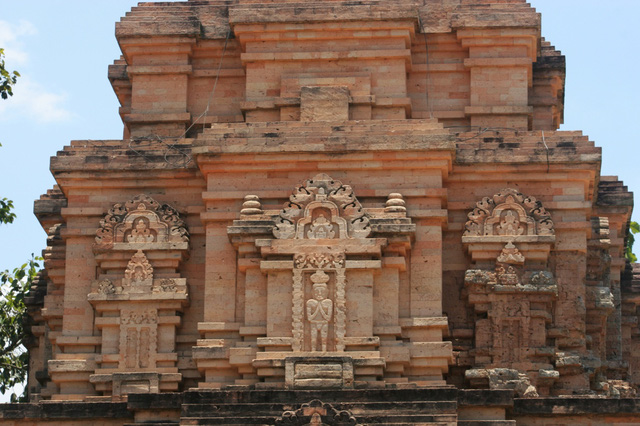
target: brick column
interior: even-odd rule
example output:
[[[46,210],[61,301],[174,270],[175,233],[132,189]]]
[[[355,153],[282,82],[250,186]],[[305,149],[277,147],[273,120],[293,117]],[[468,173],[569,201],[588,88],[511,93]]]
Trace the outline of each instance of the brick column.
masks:
[[[458,30],[457,35],[463,46],[469,49],[469,57],[465,59],[464,64],[470,71],[470,105],[465,108],[465,114],[470,117],[471,126],[490,127],[498,127],[525,130],[530,128],[529,124],[533,110],[529,103],[529,90],[532,85],[532,65],[537,55],[537,30],[525,29],[470,29]]]

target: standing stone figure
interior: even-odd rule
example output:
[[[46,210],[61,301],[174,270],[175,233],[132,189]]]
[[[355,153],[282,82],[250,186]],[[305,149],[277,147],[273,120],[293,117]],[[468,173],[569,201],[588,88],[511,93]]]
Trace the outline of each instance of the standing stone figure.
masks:
[[[311,277],[313,284],[313,298],[306,301],[307,317],[310,323],[311,341],[311,351],[317,351],[317,341],[318,333],[320,333],[321,339],[322,352],[327,352],[327,341],[329,322],[331,320],[333,312],[333,302],[327,298],[328,292],[327,283],[330,277],[321,270],[317,270]]]

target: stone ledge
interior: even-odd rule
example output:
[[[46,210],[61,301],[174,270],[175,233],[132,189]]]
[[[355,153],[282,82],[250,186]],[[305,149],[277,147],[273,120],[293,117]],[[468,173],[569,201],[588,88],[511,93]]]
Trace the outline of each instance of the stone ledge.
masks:
[[[20,404],[6,404],[0,405],[0,419],[70,419],[68,420],[117,418],[122,419],[133,419],[134,415],[127,408],[127,403],[101,402],[44,402],[40,403]]]
[[[515,416],[522,415],[545,415],[553,416],[574,415],[605,414],[609,416],[634,414],[633,415],[640,413],[640,398],[617,399],[601,398],[548,398],[526,399],[514,399],[513,413]]]

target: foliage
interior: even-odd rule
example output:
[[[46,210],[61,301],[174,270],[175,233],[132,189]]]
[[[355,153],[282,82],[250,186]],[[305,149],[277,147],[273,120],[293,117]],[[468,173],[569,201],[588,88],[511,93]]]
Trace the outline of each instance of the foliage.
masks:
[[[0,97],[3,99],[7,99],[8,97],[13,95],[13,85],[15,85],[20,74],[16,71],[11,72],[6,70],[4,56],[4,49],[0,48]]]
[[[40,266],[38,262],[43,259],[32,255],[32,259],[28,262],[10,272],[6,270],[0,273],[0,392],[4,393],[15,385],[26,381],[29,356],[23,345],[26,336],[25,323],[27,308],[25,304],[25,296],[28,292]],[[26,392],[19,398],[15,393],[11,395],[11,402],[26,401]]]
[[[4,394],[17,384],[25,383],[27,378],[29,355],[23,344],[27,333],[25,329],[25,322],[27,310],[25,303],[25,298],[38,271],[40,259],[32,255],[32,259],[28,262],[10,272],[7,270],[0,272],[0,393]],[[6,70],[4,56],[4,49],[0,48],[0,98],[5,99],[13,95],[13,85],[15,85],[20,74],[16,71],[10,72]],[[0,224],[8,224],[13,222],[17,215],[11,211],[14,207],[12,201],[2,197],[0,201]],[[26,386],[25,391],[20,397],[12,393],[11,402],[26,402],[27,398]]]
[[[8,224],[13,222],[16,216],[11,210],[14,206],[12,201],[5,198],[0,199],[0,223]]]
[[[634,235],[640,232],[640,224],[631,220],[625,248],[625,256],[628,261],[632,263],[637,262],[637,257],[632,250],[635,239]]]

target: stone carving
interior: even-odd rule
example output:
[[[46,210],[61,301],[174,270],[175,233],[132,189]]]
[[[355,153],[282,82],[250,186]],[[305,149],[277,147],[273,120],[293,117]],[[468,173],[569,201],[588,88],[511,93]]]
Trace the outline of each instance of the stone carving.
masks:
[[[503,216],[500,223],[496,228],[497,234],[500,235],[522,235],[526,229],[519,223],[519,221],[514,214],[513,210],[507,210],[506,215]]]
[[[294,259],[295,265],[298,269],[306,268],[323,269],[330,268],[335,269],[344,267],[345,257],[344,253],[315,253],[310,255],[300,254],[296,255]]]
[[[244,216],[248,216],[259,215],[263,214],[261,202],[259,197],[255,195],[245,195],[244,200],[240,214]]]
[[[148,310],[146,311],[123,311],[121,315],[121,324],[128,325],[153,324],[157,324],[157,312],[154,310]]]
[[[406,208],[406,203],[401,193],[392,193],[388,195],[388,199],[386,202],[384,212],[387,213],[406,213],[407,209]]]
[[[292,347],[293,351],[297,352],[302,351],[303,339],[304,339],[303,312],[303,301],[304,297],[303,282],[303,271],[300,269],[294,269],[293,274],[293,284],[292,299],[293,303],[292,314],[292,336],[293,334]]]
[[[116,293],[116,289],[114,285],[111,280],[107,279],[102,279],[98,284],[97,293],[101,294],[105,294],[107,295]]]
[[[552,218],[542,204],[533,197],[528,197],[513,189],[504,189],[492,197],[486,197],[477,203],[475,208],[468,215],[468,220],[465,225],[464,236],[492,236],[549,235],[555,235]]]
[[[499,284],[504,285],[512,285],[512,286],[520,284],[520,277],[516,269],[512,266],[507,266],[506,268],[503,266],[498,266],[496,269],[496,278]]]
[[[167,292],[176,292],[177,290],[177,286],[175,280],[171,279],[162,279],[160,282],[158,287],[154,287],[154,290],[158,289],[158,291]]]
[[[515,245],[510,241],[503,249],[501,253],[497,258],[497,262],[501,263],[514,264],[524,264],[525,258],[519,251]]]
[[[313,221],[310,228],[307,232],[307,237],[310,239],[333,239],[335,236],[335,231],[333,230],[333,226],[325,217],[323,213],[320,213]]]
[[[135,219],[133,223],[133,228],[127,236],[127,242],[141,243],[148,242],[154,242],[156,238],[155,232],[149,229],[148,219],[144,217],[140,217]]]
[[[358,426],[357,420],[350,412],[345,410],[339,411],[334,408],[331,404],[326,404],[319,400],[314,400],[306,404],[304,404],[297,410],[288,410],[275,420],[275,425],[280,426],[288,425],[295,426],[302,426],[311,425],[315,426],[328,425],[337,425],[335,426],[351,425]]]
[[[125,271],[125,279],[123,282],[124,285],[151,285],[153,278],[153,269],[146,256],[142,250],[138,250],[132,257],[128,264],[127,268]]]
[[[149,310],[139,311],[126,310],[121,312],[120,325],[120,363],[121,367],[130,368],[151,368],[155,367],[154,357],[157,350],[157,323],[158,321],[157,312],[154,308]]]
[[[302,351],[304,339],[304,312],[305,308],[304,295],[304,271],[314,271],[310,278],[313,283],[313,292],[322,292],[322,297],[324,301],[324,305],[331,304],[331,312],[335,311],[333,316],[336,351],[341,352],[345,349],[344,339],[346,334],[346,286],[345,253],[314,253],[312,254],[299,254],[294,256],[293,284],[292,297],[293,306],[292,311],[292,351]],[[328,314],[326,328],[318,322],[311,322],[312,315],[315,321],[320,321],[321,314],[315,310],[318,299],[314,297],[306,301],[307,316],[311,325],[311,345],[313,352],[318,348],[314,340],[320,332],[323,351],[327,350],[326,342],[328,337],[323,334],[328,332],[328,327],[332,314]],[[327,272],[335,273],[335,301],[328,300],[326,292],[328,288],[327,284],[330,278]],[[313,312],[309,313],[310,301],[313,306]],[[322,306],[324,314],[328,312],[326,306]]]
[[[537,271],[532,274],[529,281],[531,285],[540,286],[551,286],[555,285],[555,281],[552,273],[547,271]]]
[[[336,336],[336,351],[340,352],[344,352],[345,348],[346,324],[346,274],[344,268],[336,268],[336,314],[334,331]]]
[[[519,398],[535,398],[539,396],[536,388],[531,383],[527,375],[516,370],[504,368],[494,368],[492,369],[470,369],[465,372],[465,378],[471,382],[473,387],[484,387],[493,390],[513,390]]]
[[[100,250],[111,249],[115,243],[136,243],[171,242],[176,243],[189,241],[189,234],[184,223],[175,209],[167,204],[161,205],[146,194],[142,194],[123,204],[115,204],[100,223],[100,227],[97,231],[94,248]]]
[[[496,274],[493,272],[485,270],[467,270],[465,273],[465,283],[470,284],[481,284],[496,283]]]
[[[327,298],[328,294],[327,282],[329,281],[329,276],[320,269],[310,276],[313,283],[313,298],[307,300],[306,304],[307,312],[307,317],[310,324],[311,344],[311,351],[317,351],[317,346],[318,334],[320,334],[322,352],[327,352],[327,340],[329,324],[333,315],[333,302]]]
[[[275,221],[274,236],[279,239],[328,238],[366,238],[371,232],[368,216],[355,196],[351,187],[334,180],[325,174],[319,174],[295,190]]]

